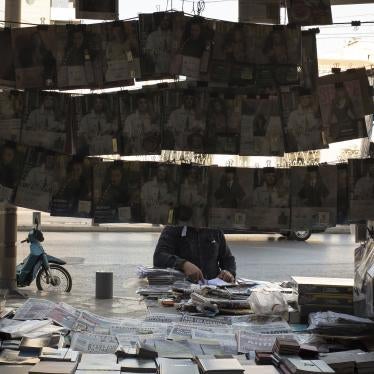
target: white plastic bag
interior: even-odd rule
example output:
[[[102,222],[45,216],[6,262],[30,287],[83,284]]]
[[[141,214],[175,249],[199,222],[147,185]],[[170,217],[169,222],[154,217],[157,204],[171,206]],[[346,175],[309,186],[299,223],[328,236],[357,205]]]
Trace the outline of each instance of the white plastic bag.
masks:
[[[281,292],[273,290],[267,290],[265,287],[260,289],[254,289],[251,294],[248,300],[252,311],[257,315],[282,315],[288,312],[288,305],[285,296]]]

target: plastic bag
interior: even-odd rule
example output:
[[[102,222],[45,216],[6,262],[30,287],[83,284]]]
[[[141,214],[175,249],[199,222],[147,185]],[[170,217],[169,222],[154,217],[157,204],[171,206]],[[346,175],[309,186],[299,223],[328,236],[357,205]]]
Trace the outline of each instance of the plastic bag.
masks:
[[[252,311],[257,315],[282,315],[288,312],[288,305],[286,299],[282,293],[278,291],[268,290],[265,288],[253,290],[248,300]]]

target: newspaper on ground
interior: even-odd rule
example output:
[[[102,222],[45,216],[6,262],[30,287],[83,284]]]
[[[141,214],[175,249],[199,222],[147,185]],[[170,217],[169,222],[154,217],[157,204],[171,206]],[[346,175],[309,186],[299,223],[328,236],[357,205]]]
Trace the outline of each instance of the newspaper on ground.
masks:
[[[13,319],[20,320],[42,320],[48,318],[49,312],[57,305],[53,302],[45,299],[40,299],[30,298],[18,309]]]
[[[150,313],[145,317],[144,321],[147,322],[166,323],[180,322],[182,319],[182,315],[180,314],[154,313]]]
[[[35,320],[21,321],[8,319],[4,319],[0,321],[0,333],[5,334],[3,335],[8,335],[12,338],[19,338],[24,336],[25,334],[37,331],[45,327],[46,326],[51,325],[51,321],[47,320],[37,321],[39,320]]]
[[[81,311],[65,303],[61,302],[62,303],[57,304],[50,312],[47,317],[52,320],[56,323],[70,330],[72,329],[79,316],[81,315]]]
[[[73,350],[82,352],[87,353],[93,353],[97,354],[104,353],[115,353],[118,347],[118,342],[115,336],[99,334],[95,334],[84,332],[75,332],[73,335],[70,348]]]
[[[72,330],[75,331],[80,331],[93,332],[105,334],[109,334],[110,328],[115,325],[121,325],[122,321],[119,319],[110,318],[99,316],[95,314],[85,311],[83,311],[77,319],[74,324]]]

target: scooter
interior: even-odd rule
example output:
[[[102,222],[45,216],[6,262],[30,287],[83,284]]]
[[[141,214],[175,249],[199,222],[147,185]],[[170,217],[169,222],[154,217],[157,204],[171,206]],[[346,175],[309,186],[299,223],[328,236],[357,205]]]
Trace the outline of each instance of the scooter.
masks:
[[[39,228],[39,224],[37,220],[35,220],[35,227],[29,233],[27,238],[20,243],[30,243],[30,253],[16,268],[16,278],[18,287],[24,287],[29,286],[36,278],[36,283],[38,290],[42,291],[65,292],[70,292],[72,287],[72,279],[70,274],[62,265],[66,265],[66,262],[60,259],[47,254],[41,244],[45,240],[42,232]]]

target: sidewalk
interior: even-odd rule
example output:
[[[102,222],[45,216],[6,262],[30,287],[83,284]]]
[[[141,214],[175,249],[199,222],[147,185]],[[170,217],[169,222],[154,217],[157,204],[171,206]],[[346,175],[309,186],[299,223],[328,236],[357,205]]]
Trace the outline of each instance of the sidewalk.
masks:
[[[93,225],[91,219],[66,217],[52,217],[47,213],[42,213],[41,218],[42,228],[44,232],[161,232],[163,226],[159,225],[145,224],[111,224]],[[17,213],[18,217],[18,231],[29,231],[32,226],[32,210],[22,208],[18,208]],[[349,225],[341,225],[326,230],[326,233],[333,234],[351,234]]]

